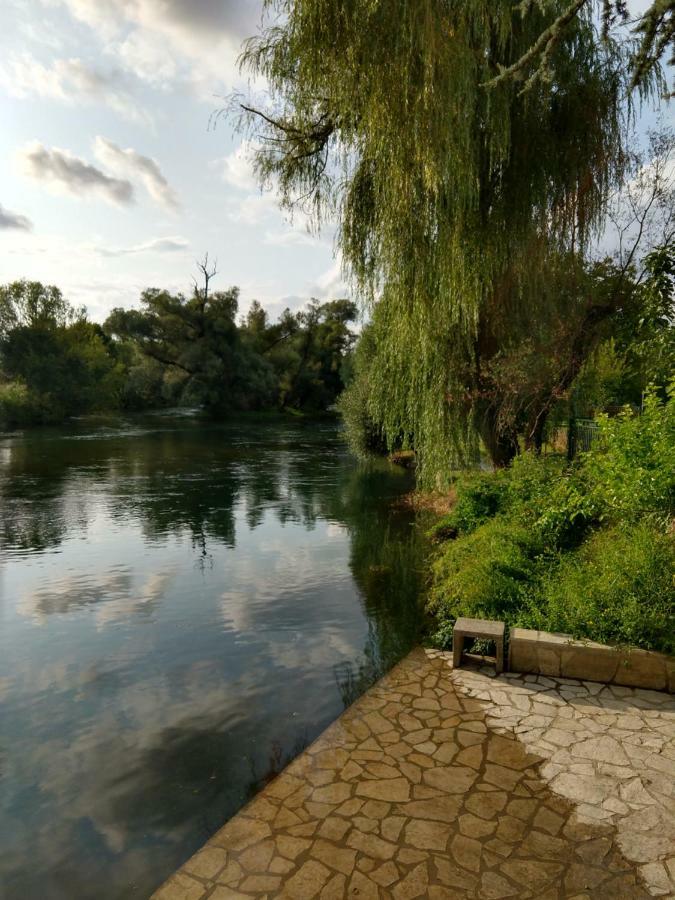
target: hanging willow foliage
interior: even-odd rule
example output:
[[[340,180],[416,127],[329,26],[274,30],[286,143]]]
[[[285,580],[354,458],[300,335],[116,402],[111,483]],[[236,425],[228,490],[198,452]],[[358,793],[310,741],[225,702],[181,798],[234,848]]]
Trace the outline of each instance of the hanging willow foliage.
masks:
[[[525,17],[507,0],[267,0],[268,27],[247,45],[241,60],[250,73],[266,78],[271,94],[263,109],[245,103],[242,124],[255,134],[255,166],[261,182],[274,181],[286,207],[302,198],[318,221],[330,216],[338,221],[337,242],[347,269],[365,302],[377,303],[377,359],[370,376],[369,412],[392,443],[411,435],[427,484],[455,458],[476,448],[476,409],[470,393],[481,351],[481,335],[498,333],[498,323],[534,316],[549,288],[546,276],[548,257],[581,250],[601,221],[608,190],[621,178],[624,164],[623,137],[626,93],[618,49],[610,42],[599,42],[590,14],[581,13],[569,23],[547,62],[550,77],[524,93],[510,80],[486,90],[485,84],[522,56],[567,6],[564,2],[533,3]]]

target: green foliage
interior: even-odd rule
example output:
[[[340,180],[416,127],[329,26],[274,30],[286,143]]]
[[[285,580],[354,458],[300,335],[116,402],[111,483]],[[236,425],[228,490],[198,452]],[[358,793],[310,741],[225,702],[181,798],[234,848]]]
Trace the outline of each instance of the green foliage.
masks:
[[[130,401],[146,392],[155,397],[173,397],[176,402],[204,407],[217,416],[232,410],[247,410],[279,407],[297,410],[324,410],[333,404],[343,388],[340,366],[354,339],[348,325],[356,317],[356,307],[348,300],[338,300],[322,303],[313,300],[306,309],[294,314],[286,309],[277,323],[269,323],[266,313],[259,304],[254,304],[240,327],[235,322],[238,305],[238,289],[208,293],[208,281],[204,288],[195,288],[191,297],[150,288],[141,295],[141,310],[114,309],[103,327],[120,344],[126,344],[135,349],[146,362],[145,368],[134,371],[135,386]]]
[[[270,366],[241,342],[235,320],[238,304],[238,289],[208,294],[208,285],[203,289],[195,289],[191,297],[156,289],[145,290],[141,296],[141,310],[114,309],[103,327],[110,336],[131,341],[148,358],[177,373],[182,384],[181,400],[187,404],[202,405],[217,413],[228,409],[255,408],[269,404],[273,388],[273,375]]]
[[[387,440],[382,428],[374,419],[370,411],[371,383],[371,371],[376,355],[376,339],[373,326],[368,324],[362,331],[350,360],[351,379],[339,400],[339,408],[344,420],[348,442],[353,452],[360,458],[364,458],[371,454],[384,454],[389,449]]]
[[[600,417],[600,446],[596,452],[586,454],[582,462],[582,474],[591,496],[605,519],[615,522],[630,520],[635,521],[646,515],[657,515],[667,518],[675,514],[675,381],[669,389],[669,399],[664,403],[652,389],[646,395],[641,415],[636,417],[628,408],[612,419],[605,415]]]
[[[527,528],[513,523],[499,516],[458,540],[445,545],[442,553],[435,561],[432,571],[432,586],[429,598],[428,610],[439,619],[442,629],[444,621],[452,623],[459,616],[464,616],[514,621],[527,600],[540,572],[538,557],[542,548],[536,536]]]
[[[645,521],[631,526],[616,526],[596,532],[578,551],[562,557],[557,565],[552,565],[531,602],[525,602],[517,617],[520,626],[557,631],[601,642],[630,644],[675,654],[675,539],[673,535],[661,532]]]
[[[105,336],[99,327],[87,321],[83,310],[74,310],[56,287],[46,287],[36,282],[21,281],[0,288],[0,370],[5,383],[0,411],[0,419],[7,424],[23,424],[61,421],[64,417],[116,405],[123,378],[123,371],[108,350]]]
[[[443,543],[433,564],[429,610],[438,622],[435,640],[441,644],[450,638],[453,621],[460,615],[500,618],[510,623],[553,630],[607,642],[620,642],[672,652],[675,645],[675,537],[671,529],[675,506],[675,397],[672,388],[665,402],[653,390],[648,393],[640,416],[627,409],[616,417],[601,419],[599,440],[570,467],[560,458],[542,458],[526,452],[507,470],[486,475],[472,475],[459,484],[457,508],[436,527],[455,539]]]
[[[269,0],[270,26],[247,46],[242,62],[270,85],[271,97],[262,117],[247,103],[243,119],[256,138],[255,164],[262,182],[275,181],[287,207],[301,196],[316,216],[335,215],[338,221],[338,245],[363,297],[374,303],[378,332],[378,360],[370,374],[366,413],[381,428],[391,448],[404,436],[414,436],[421,478],[428,486],[447,471],[455,457],[469,457],[476,451],[475,429],[483,423],[494,433],[489,404],[481,404],[477,357],[493,356],[500,345],[503,325],[516,320],[531,325],[559,293],[549,272],[585,244],[600,222],[607,193],[621,176],[626,158],[622,144],[624,60],[615,42],[598,42],[590,11],[573,19],[559,36],[549,60],[549,80],[523,95],[511,81],[486,90],[485,83],[521,56],[568,5],[567,0],[523,5],[506,0],[473,0],[467,3],[397,0]]]
[[[675,371],[675,243],[671,241],[648,254],[644,261],[646,277],[636,291],[636,300],[631,311],[632,315],[627,317],[626,328],[621,336],[627,366],[643,392],[650,382],[664,389]]]
[[[142,292],[140,309],[114,309],[102,327],[88,321],[84,310],[73,308],[56,287],[21,280],[0,288],[0,424],[58,423],[68,416],[120,407],[132,410],[179,405],[199,406],[218,416],[232,410],[287,409],[294,412],[327,410],[343,390],[343,364],[352,349],[353,335],[348,325],[356,318],[356,305],[349,300],[312,301],[305,310],[284,312],[278,322],[271,324],[261,306],[254,303],[245,321],[237,325],[238,289],[210,293],[209,282],[215,273],[205,260],[200,267],[206,282],[188,297],[153,288]]]
[[[501,511],[505,504],[508,485],[501,472],[495,473],[474,473],[464,476],[456,487],[456,501],[451,512],[439,520],[428,532],[428,536],[435,542],[456,538],[459,534],[469,534]]]
[[[57,328],[67,327],[75,322],[86,318],[83,308],[73,308],[57,287],[44,285],[40,282],[28,281],[24,279],[0,287],[0,338],[4,339],[10,332],[18,328],[34,328],[38,327]]]
[[[675,370],[675,242],[671,241],[647,254],[643,262],[642,279],[630,274],[625,278],[629,283],[626,299],[612,318],[610,333],[588,359],[574,385],[574,395],[578,406],[589,414],[627,404],[640,407],[646,388],[652,383],[663,397]]]
[[[529,91],[540,82],[546,83],[551,80],[551,60],[564,31],[582,11],[586,15],[595,5],[602,21],[602,39],[608,41],[616,25],[625,26],[630,23],[632,34],[620,34],[618,39],[633,43],[633,49],[628,63],[631,77],[630,88],[637,89],[641,95],[648,93],[655,77],[662,89],[666,84],[661,79],[660,60],[670,52],[666,61],[672,65],[675,61],[675,12],[669,0],[655,0],[649,5],[645,5],[638,15],[630,16],[626,0],[598,0],[597,4],[589,0],[572,0],[544,30],[518,60],[509,66],[501,66],[499,74],[487,85],[491,87],[510,79],[519,83],[524,80],[523,92]],[[534,7],[534,3],[527,0],[518,6],[524,16]]]
[[[38,400],[31,393],[25,383],[21,381],[16,380],[0,383],[0,426],[20,426],[29,425],[44,418],[43,413],[39,406]]]

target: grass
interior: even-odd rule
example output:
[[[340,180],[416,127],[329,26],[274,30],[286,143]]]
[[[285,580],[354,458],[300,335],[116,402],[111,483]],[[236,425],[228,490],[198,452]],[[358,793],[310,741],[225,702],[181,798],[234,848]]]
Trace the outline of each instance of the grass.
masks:
[[[506,471],[467,474],[456,484],[456,502],[451,512],[439,518],[428,533],[436,547],[431,567],[428,609],[432,621],[433,643],[448,647],[454,622],[459,615],[504,619],[507,624],[569,633],[576,637],[675,653],[675,531],[672,525],[675,505],[675,400],[661,401],[651,395],[640,417],[627,413],[601,422],[601,441],[571,466],[561,457],[540,458],[525,453]]]

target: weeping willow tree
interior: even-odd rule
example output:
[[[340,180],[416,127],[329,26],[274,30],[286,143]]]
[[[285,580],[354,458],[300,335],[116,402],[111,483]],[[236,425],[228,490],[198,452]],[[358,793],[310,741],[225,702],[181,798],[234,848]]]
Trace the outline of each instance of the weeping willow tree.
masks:
[[[493,85],[510,78],[518,80],[526,79],[524,86],[525,91],[539,79],[547,80],[549,75],[549,61],[568,24],[583,10],[597,5],[602,23],[602,40],[609,40],[614,29],[624,27],[620,39],[631,41],[632,46],[627,59],[631,86],[648,92],[657,80],[666,96],[675,96],[673,92],[668,93],[665,83],[661,81],[660,60],[667,55],[667,65],[675,65],[675,3],[671,0],[655,0],[634,18],[630,15],[626,0],[571,0],[538,36],[534,42],[522,56],[509,66],[502,66],[499,74],[488,83]],[[517,6],[524,16],[534,4],[545,4],[548,0],[522,0]]]
[[[337,221],[337,243],[347,270],[364,302],[377,306],[377,354],[369,375],[368,412],[390,444],[413,440],[423,481],[430,483],[453,462],[472,454],[481,435],[497,464],[513,454],[513,435],[501,435],[490,407],[481,402],[478,386],[484,358],[497,352],[504,329],[538,320],[555,288],[550,261],[581,253],[601,221],[608,192],[621,178],[624,165],[625,87],[621,54],[611,41],[599,42],[590,11],[576,13],[547,57],[548,74],[524,92],[513,78],[485,87],[519,60],[567,7],[560,1],[527,4],[527,13],[507,0],[267,0],[267,27],[244,48],[243,65],[270,86],[264,102],[243,102],[241,125],[252,132],[255,168],[262,183],[274,182],[286,208],[301,202],[319,225],[325,218]]]

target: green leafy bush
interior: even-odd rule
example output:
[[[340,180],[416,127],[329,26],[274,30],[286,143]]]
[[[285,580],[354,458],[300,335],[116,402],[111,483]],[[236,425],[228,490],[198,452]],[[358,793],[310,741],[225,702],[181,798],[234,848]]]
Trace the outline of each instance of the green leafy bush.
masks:
[[[30,392],[26,384],[18,380],[0,384],[0,426],[6,427],[27,425],[43,419],[43,412],[38,401]]]
[[[615,527],[599,531],[576,552],[562,557],[559,564],[551,569],[529,604],[518,617],[519,625],[551,631],[559,631],[602,642],[632,644],[675,654],[675,538],[670,534],[660,533],[646,522],[630,527]]]
[[[466,477],[457,485],[457,499],[452,512],[445,516],[428,531],[428,536],[435,542],[456,538],[460,534],[468,534],[499,513],[505,506],[507,484],[501,472],[493,473],[476,473]]]
[[[434,641],[442,646],[450,642],[453,622],[460,615],[503,619],[509,624],[527,625],[605,642],[628,643],[675,653],[675,537],[671,528],[675,507],[675,401],[672,389],[665,402],[652,391],[646,396],[641,416],[627,410],[615,418],[602,418],[599,441],[572,466],[560,458],[541,458],[524,453],[510,469],[492,474],[470,475],[457,486],[457,507],[431,530],[432,537],[455,537],[440,548],[432,567],[428,610],[436,621]]]
[[[641,415],[635,417],[628,408],[614,418],[600,416],[600,445],[598,450],[584,455],[582,467],[584,477],[605,520],[619,522],[628,519],[635,521],[648,514],[669,518],[675,511],[675,382],[670,386],[667,402],[662,401],[653,390],[647,393]]]
[[[542,549],[536,535],[529,529],[515,525],[502,517],[497,517],[469,534],[447,545],[434,562],[428,610],[439,622],[441,634],[436,633],[436,643],[443,644],[442,634],[444,624],[452,625],[458,616],[479,617],[514,621],[527,601],[540,574],[540,558]]]

